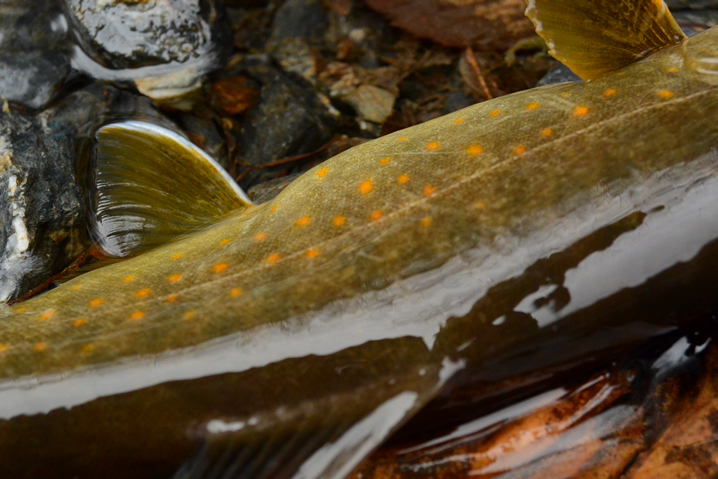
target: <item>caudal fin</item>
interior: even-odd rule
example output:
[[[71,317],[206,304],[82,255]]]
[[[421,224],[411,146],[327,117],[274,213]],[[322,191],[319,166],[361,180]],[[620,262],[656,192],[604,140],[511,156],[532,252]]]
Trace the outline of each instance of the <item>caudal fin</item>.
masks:
[[[681,42],[685,36],[662,0],[529,0],[526,14],[536,26],[536,31],[546,42],[552,55],[563,63],[584,80],[590,80],[608,72],[616,70],[635,62],[660,49]]]

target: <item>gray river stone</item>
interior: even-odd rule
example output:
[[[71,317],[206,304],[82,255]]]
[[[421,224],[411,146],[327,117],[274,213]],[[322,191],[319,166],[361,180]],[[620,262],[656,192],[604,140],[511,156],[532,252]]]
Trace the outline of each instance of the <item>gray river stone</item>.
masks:
[[[138,89],[147,96],[160,100],[182,96],[199,88],[206,73],[219,66],[227,48],[231,46],[230,26],[219,1],[214,0],[64,0],[77,46],[73,55],[73,67],[96,78],[114,81],[134,81]]]
[[[76,173],[86,169],[84,156],[77,153],[80,138],[89,138],[92,133],[104,120],[106,114],[127,103],[134,108],[136,102],[127,101],[129,94],[107,87],[95,85],[71,94],[50,109],[34,115],[25,114],[5,102],[0,103],[0,303],[12,300],[43,284],[60,272],[89,245],[86,238],[84,189],[81,185],[85,175]]]
[[[59,2],[30,0],[2,0],[0,4],[0,97],[27,107],[40,109],[50,102],[60,90],[70,72],[70,63],[69,54],[71,46],[69,41],[67,24]]]

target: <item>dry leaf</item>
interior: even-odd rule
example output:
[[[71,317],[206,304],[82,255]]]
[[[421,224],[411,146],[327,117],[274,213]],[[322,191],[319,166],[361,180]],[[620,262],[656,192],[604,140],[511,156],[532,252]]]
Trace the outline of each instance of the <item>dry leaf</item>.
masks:
[[[475,46],[482,49],[505,50],[511,47],[517,40],[535,35],[533,26],[523,13],[526,7],[525,0],[381,0],[366,0],[370,7],[388,17],[393,25],[421,38],[428,38],[446,46],[457,47]]]

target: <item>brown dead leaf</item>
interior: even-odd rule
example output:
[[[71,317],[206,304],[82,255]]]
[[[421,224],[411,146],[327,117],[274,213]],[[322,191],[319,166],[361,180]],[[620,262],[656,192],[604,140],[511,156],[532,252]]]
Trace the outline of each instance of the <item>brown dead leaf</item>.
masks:
[[[380,0],[367,0],[368,5],[375,10],[387,16],[393,25],[421,38],[428,38],[446,46],[463,48],[472,46],[489,50],[505,50],[511,47],[517,40],[535,35],[533,26],[524,14],[525,0]]]
[[[708,358],[708,369],[698,389],[698,394],[683,395],[671,422],[650,450],[642,455],[631,470],[624,475],[625,479],[710,479],[718,477],[718,347],[712,345]]]
[[[259,97],[259,93],[253,87],[246,77],[242,76],[221,79],[214,83],[212,87],[212,98],[214,105],[227,115],[232,115],[243,114],[251,110]]]

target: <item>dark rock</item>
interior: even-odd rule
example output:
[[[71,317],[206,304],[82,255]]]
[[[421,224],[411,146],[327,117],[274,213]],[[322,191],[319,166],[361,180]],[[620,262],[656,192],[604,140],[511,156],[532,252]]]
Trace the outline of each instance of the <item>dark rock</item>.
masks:
[[[718,0],[666,0],[666,4],[673,10],[688,9],[700,10],[714,8],[718,8]]]
[[[566,66],[558,61],[556,66],[551,69],[539,82],[536,86],[540,86],[568,82],[578,82],[582,80],[576,75]]]
[[[247,193],[254,203],[258,205],[269,201],[275,197],[297,178],[303,173],[294,173],[285,176],[261,183],[250,188]]]
[[[14,299],[44,283],[60,272],[89,245],[85,237],[85,206],[82,184],[85,157],[76,153],[82,138],[88,138],[104,120],[108,111],[129,113],[130,107],[137,110],[138,104],[127,98],[129,94],[106,87],[94,85],[70,95],[50,109],[35,115],[24,115],[6,103],[0,114],[0,303]]]
[[[324,145],[331,137],[336,124],[327,107],[311,89],[291,80],[282,74],[275,73],[262,90],[259,103],[243,123],[240,147],[242,158],[252,166],[259,166],[288,157],[312,152]],[[242,185],[246,187],[273,178],[272,170],[254,170],[244,177]]]
[[[177,97],[195,90],[200,86],[205,73],[219,66],[230,43],[229,24],[218,3],[214,0],[135,1],[131,0],[64,0],[80,48],[74,60],[74,66],[97,78],[111,80],[133,80],[140,91],[149,97],[160,100]]]
[[[58,3],[48,2],[11,0],[0,5],[0,97],[33,108],[42,108],[52,100],[65,81],[70,71],[69,53],[70,43],[67,37],[67,23]]]
[[[179,119],[180,125],[191,141],[203,150],[226,169],[228,166],[228,162],[224,140],[214,121],[189,114],[182,114]]]
[[[473,99],[469,97],[460,91],[455,91],[447,96],[446,102],[444,108],[443,113],[446,114],[454,112],[472,105],[474,103]]]
[[[674,16],[686,35],[692,36],[702,32],[714,26],[718,25],[718,10],[686,10],[682,11],[674,12]]]
[[[328,18],[326,13],[322,7],[319,0],[287,0],[277,11],[274,18],[271,42],[274,42],[285,39],[296,38],[302,38],[311,41],[316,41],[322,38],[328,26]]]

